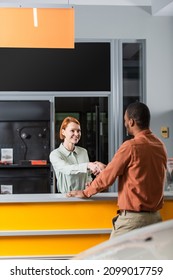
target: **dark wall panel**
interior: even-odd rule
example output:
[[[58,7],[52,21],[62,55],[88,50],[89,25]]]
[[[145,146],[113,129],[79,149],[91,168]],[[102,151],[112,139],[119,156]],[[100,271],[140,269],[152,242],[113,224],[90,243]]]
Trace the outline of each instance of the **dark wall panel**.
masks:
[[[75,44],[75,49],[42,49],[20,48],[0,48],[0,91],[110,91],[110,43],[98,42],[81,42]]]

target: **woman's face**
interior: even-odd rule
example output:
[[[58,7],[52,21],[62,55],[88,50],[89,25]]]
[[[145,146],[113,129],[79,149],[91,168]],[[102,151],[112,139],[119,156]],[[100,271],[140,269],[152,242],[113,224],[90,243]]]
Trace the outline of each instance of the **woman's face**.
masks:
[[[65,138],[64,141],[67,141],[69,143],[74,144],[74,145],[78,143],[81,137],[81,130],[80,125],[77,124],[73,122],[72,122],[68,124],[66,128],[62,130],[62,133]]]

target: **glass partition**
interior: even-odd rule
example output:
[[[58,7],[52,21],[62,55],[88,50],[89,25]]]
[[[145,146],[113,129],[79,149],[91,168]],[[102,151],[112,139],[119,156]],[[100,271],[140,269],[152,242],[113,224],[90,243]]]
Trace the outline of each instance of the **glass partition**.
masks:
[[[122,80],[123,102],[123,117],[126,108],[128,104],[129,104],[136,101],[144,101],[144,69],[145,71],[144,62],[144,41],[136,41],[134,42],[123,42],[122,45]],[[124,125],[123,126],[123,140],[125,140],[130,137],[126,135],[126,131]]]
[[[22,135],[17,142],[21,149],[14,149],[14,160],[18,156],[19,160],[27,161],[34,158],[42,147],[43,155],[37,156],[37,160],[44,159],[49,163],[49,151],[59,146],[60,142],[58,135],[61,122],[66,116],[71,115],[78,119],[81,123],[82,135],[79,145],[87,149],[91,161],[97,160],[106,163],[112,158],[118,146],[128,138],[124,126],[124,112],[128,104],[136,100],[145,101],[145,40],[106,40],[102,42],[81,42],[76,43],[76,49],[70,53],[66,50],[55,51],[50,50],[46,50],[47,57],[43,51],[36,50],[32,50],[32,54],[38,54],[38,56],[30,56],[41,60],[46,57],[45,64],[37,63],[40,75],[36,77],[37,81],[36,87],[34,79],[28,80],[28,75],[23,78],[19,78],[21,82],[26,80],[29,87],[25,87],[23,82],[17,85],[23,85],[21,89],[6,82],[7,87],[1,88],[0,100],[12,101],[13,100],[28,100],[32,101],[41,100],[45,100],[50,101],[50,110],[44,109],[43,118],[48,114],[50,118],[50,130],[43,125],[43,129],[28,126],[19,131]],[[50,181],[50,174],[45,173],[46,166],[50,172],[50,165],[40,167],[44,174],[41,174],[43,190],[36,189],[37,182],[35,178],[39,171],[38,167],[22,166],[24,174],[26,168],[35,170],[29,180],[33,180],[32,189],[31,191],[27,185],[25,191],[21,187],[14,193],[34,193],[48,192],[52,193],[56,192]],[[1,183],[1,190],[2,194],[13,193],[17,187],[11,188],[11,183],[9,180],[9,172],[14,172],[11,167],[6,168],[2,166],[1,170],[4,178]],[[17,50],[22,64],[27,67],[28,59],[26,64],[22,62],[23,54],[25,58],[26,50]],[[15,136],[11,135],[7,140],[12,142],[16,135],[17,128],[14,128]],[[7,55],[8,69],[12,67],[12,62]],[[12,145],[6,145],[3,143],[0,148],[13,148]],[[5,49],[1,49],[0,54],[3,58],[4,52],[10,51]],[[33,151],[33,147],[36,150],[30,159],[28,153]],[[116,192],[116,187],[112,186],[109,191]],[[29,113],[32,117],[34,112],[32,108]],[[56,60],[56,67],[47,67],[54,64]],[[15,58],[16,50],[11,50]],[[17,186],[18,184],[18,179],[14,178]],[[90,53],[89,60],[86,52]],[[35,138],[37,145],[33,144]],[[54,83],[52,83],[52,77],[54,77]],[[4,115],[1,114],[1,122]],[[24,110],[24,106],[19,108]],[[53,72],[48,71],[51,68]],[[2,134],[2,138],[6,134]],[[17,95],[15,90],[18,90]],[[49,81],[47,84],[47,77]]]

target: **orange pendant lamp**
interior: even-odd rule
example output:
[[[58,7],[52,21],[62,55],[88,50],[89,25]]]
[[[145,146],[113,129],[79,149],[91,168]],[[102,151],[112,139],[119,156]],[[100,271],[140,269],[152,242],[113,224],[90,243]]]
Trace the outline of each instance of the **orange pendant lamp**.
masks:
[[[0,8],[0,47],[10,47],[33,48],[74,48],[74,8]]]

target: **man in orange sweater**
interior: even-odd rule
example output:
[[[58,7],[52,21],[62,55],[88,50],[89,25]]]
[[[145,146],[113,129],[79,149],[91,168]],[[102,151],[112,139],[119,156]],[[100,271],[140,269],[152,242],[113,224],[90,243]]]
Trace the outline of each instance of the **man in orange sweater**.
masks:
[[[85,190],[81,191],[72,191],[67,194],[68,197],[78,197],[87,199],[99,192],[103,191],[112,185],[118,177],[118,199],[119,213],[113,220],[113,229],[111,237],[114,237],[132,230],[138,228],[161,221],[161,217],[159,211],[163,205],[163,198],[165,175],[167,160],[167,154],[163,143],[153,134],[149,128],[150,124],[150,112],[148,107],[143,103],[140,102],[130,103],[125,112],[124,119],[124,123],[127,130],[128,134],[134,136],[133,138],[124,142],[120,147],[109,164],[106,167],[91,183],[87,184]]]

